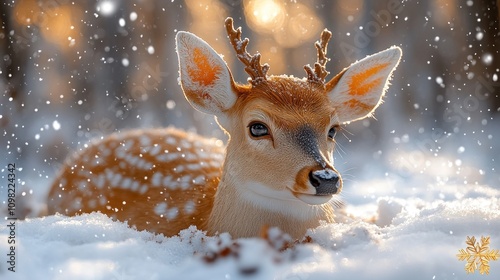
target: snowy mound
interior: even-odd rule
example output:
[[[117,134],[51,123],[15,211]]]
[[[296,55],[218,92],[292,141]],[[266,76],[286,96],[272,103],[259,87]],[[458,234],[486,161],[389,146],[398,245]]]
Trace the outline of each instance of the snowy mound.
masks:
[[[276,229],[270,229],[268,239],[232,239],[227,233],[217,237],[209,237],[194,228],[185,229],[177,236],[168,238],[146,232],[139,232],[122,223],[113,221],[102,214],[94,213],[76,217],[52,216],[16,222],[16,272],[7,271],[4,260],[0,268],[3,279],[38,279],[471,279],[464,269],[465,261],[459,261],[456,256],[459,249],[466,247],[465,241],[467,236],[491,236],[491,249],[500,249],[500,191],[488,187],[470,186],[443,186],[434,191],[428,187],[425,193],[437,199],[423,199],[407,194],[401,195],[405,197],[388,196],[346,208],[348,217],[336,224],[325,224],[308,232],[309,239],[294,241]],[[481,279],[500,279],[500,261],[490,261],[490,275],[473,275]],[[0,232],[0,240],[7,240],[9,232],[4,226]],[[351,194],[353,200],[362,201],[367,196]],[[0,242],[0,252],[7,252],[7,242]],[[375,216],[361,216],[373,208]],[[357,189],[361,192],[367,193],[361,184]]]

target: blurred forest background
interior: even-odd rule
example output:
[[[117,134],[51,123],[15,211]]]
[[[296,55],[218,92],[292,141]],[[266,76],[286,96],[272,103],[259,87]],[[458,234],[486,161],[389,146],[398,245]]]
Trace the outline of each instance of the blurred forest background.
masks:
[[[313,45],[323,28],[328,28],[334,34],[327,53],[331,60],[327,66],[331,77],[354,61],[394,45],[400,46],[404,53],[402,62],[395,73],[384,103],[375,114],[376,119],[369,119],[347,125],[337,139],[336,165],[348,182],[376,178],[421,181],[419,192],[427,187],[448,184],[487,184],[500,188],[500,100],[499,13],[497,1],[476,0],[384,1],[354,0],[348,1],[234,0],[111,0],[89,1],[51,0],[13,0],[0,3],[1,28],[0,33],[0,145],[2,155],[0,201],[5,201],[6,163],[16,163],[19,193],[32,203],[43,201],[47,188],[61,164],[71,151],[82,148],[90,139],[133,128],[164,127],[171,125],[222,139],[226,138],[211,118],[192,109],[184,99],[178,83],[178,69],[174,43],[175,33],[182,29],[199,35],[224,56],[237,81],[244,83],[247,77],[228,43],[223,24],[226,17],[234,17],[236,26],[242,26],[244,37],[250,38],[249,52],[261,52],[264,62],[271,64],[270,73],[304,77],[303,65],[315,63],[316,53]]]

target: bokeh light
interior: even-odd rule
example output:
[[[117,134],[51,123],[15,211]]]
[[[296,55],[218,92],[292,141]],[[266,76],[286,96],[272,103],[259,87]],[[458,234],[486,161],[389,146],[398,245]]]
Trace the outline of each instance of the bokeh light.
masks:
[[[276,43],[285,48],[294,48],[306,42],[310,42],[310,40],[319,34],[323,24],[314,11],[312,11],[309,7],[299,3],[292,3],[274,0],[249,0],[244,2],[244,9],[249,27],[254,31],[261,34],[272,34]]]
[[[283,1],[273,0],[248,0],[244,2],[245,12],[247,22],[252,29],[258,32],[266,33],[270,33],[274,30],[282,28],[285,18],[285,6]]]
[[[112,15],[116,10],[116,3],[113,1],[105,0],[107,1],[102,1],[97,4],[97,8],[96,9],[101,15],[106,16]]]
[[[16,22],[20,25],[25,26],[35,25],[39,27],[41,35],[50,42],[59,46],[63,51],[75,45],[75,39],[79,33],[79,25],[77,23],[81,17],[81,12],[75,6],[69,5],[62,5],[47,7],[38,5],[36,0],[22,0],[15,7]]]

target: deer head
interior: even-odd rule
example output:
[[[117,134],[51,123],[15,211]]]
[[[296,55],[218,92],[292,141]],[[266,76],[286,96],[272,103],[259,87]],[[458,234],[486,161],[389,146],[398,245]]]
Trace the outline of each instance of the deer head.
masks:
[[[318,60],[313,67],[305,66],[307,78],[300,79],[286,76],[267,76],[269,65],[260,65],[260,54],[250,55],[246,50],[249,39],[241,40],[241,28],[234,30],[232,18],[227,18],[226,27],[230,41],[250,77],[247,85],[236,84],[226,63],[205,41],[188,32],[178,32],[176,38],[180,72],[180,82],[186,98],[195,109],[215,116],[220,127],[230,135],[221,183],[218,192],[226,186],[250,203],[282,213],[294,212],[290,204],[303,206],[320,205],[327,202],[342,190],[342,179],[333,164],[334,137],[342,124],[369,117],[380,104],[392,73],[398,64],[402,53],[399,47],[392,47],[354,63],[326,82],[327,44],[332,34],[328,31],[323,31],[320,42],[316,42]]]

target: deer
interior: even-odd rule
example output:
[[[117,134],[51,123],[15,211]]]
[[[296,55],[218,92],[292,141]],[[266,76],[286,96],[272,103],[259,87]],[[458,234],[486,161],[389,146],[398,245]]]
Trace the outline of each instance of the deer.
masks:
[[[317,60],[313,66],[305,65],[306,78],[283,75],[268,75],[269,65],[260,63],[261,56],[258,52],[252,55],[247,52],[248,38],[242,39],[241,27],[234,29],[233,18],[226,18],[225,26],[231,45],[249,77],[246,84],[237,83],[223,58],[206,42],[192,33],[180,31],[176,35],[176,47],[179,63],[180,85],[186,99],[194,109],[213,116],[220,127],[229,137],[226,146],[220,140],[207,138],[175,128],[138,129],[115,133],[90,143],[86,147],[68,157],[52,185],[47,200],[48,213],[71,216],[98,211],[137,229],[172,236],[193,225],[211,235],[227,232],[234,238],[258,236],[263,227],[277,227],[294,238],[303,237],[309,229],[319,226],[322,221],[333,224],[335,204],[343,187],[343,181],[333,162],[336,134],[343,125],[372,116],[376,108],[381,104],[393,73],[399,63],[402,53],[400,47],[394,46],[355,62],[327,81],[327,45],[333,34],[325,28],[316,44]]]

